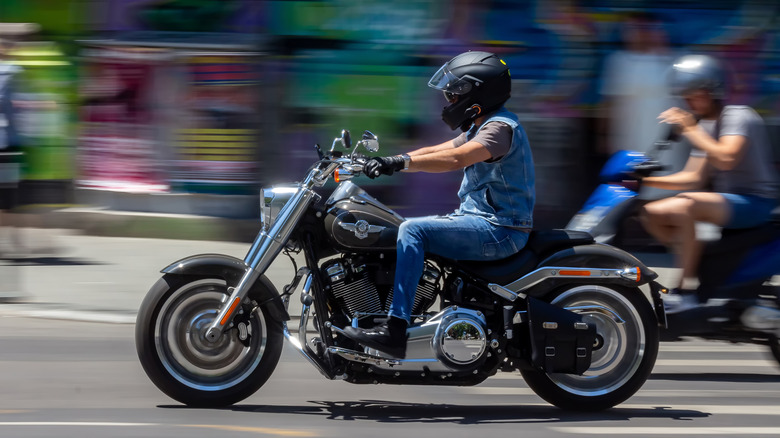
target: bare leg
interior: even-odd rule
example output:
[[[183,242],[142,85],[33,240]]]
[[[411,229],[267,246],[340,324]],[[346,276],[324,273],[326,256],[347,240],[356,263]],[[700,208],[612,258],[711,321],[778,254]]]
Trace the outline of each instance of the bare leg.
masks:
[[[695,226],[696,222],[707,222],[722,226],[727,222],[730,216],[730,206],[724,197],[717,193],[705,192],[692,192],[678,195],[674,197],[653,202],[645,205],[640,216],[643,224],[648,232],[663,244],[672,247],[678,259],[678,265],[682,271],[681,280],[696,277],[703,244],[696,237]]]

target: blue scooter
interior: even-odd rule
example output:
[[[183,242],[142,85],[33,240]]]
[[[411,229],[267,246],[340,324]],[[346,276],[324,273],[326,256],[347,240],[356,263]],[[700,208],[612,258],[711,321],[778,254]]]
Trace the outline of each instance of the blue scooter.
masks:
[[[675,341],[686,335],[708,339],[769,345],[774,358],[780,363],[780,282],[777,281],[780,275],[780,208],[777,208],[768,224],[748,229],[722,229],[720,238],[706,243],[698,273],[700,284],[697,290],[702,306],[667,316],[666,328],[662,332],[662,340]],[[665,141],[656,143],[648,154],[629,151],[618,151],[607,161],[599,175],[601,183],[567,225],[565,229],[588,232],[598,241],[615,245],[616,237],[622,234],[627,218],[636,214],[644,201],[639,196],[642,178],[667,168],[653,157],[655,152],[669,147],[670,143]]]

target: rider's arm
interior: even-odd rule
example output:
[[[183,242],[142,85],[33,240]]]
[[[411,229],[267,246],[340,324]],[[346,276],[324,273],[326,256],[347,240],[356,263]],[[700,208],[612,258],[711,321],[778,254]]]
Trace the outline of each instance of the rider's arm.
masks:
[[[725,135],[718,138],[717,140],[712,137],[699,126],[699,125],[683,129],[683,134],[694,146],[707,153],[708,161],[716,168],[720,170],[733,170],[742,159],[745,154],[747,141],[747,137],[740,135]]]
[[[691,142],[693,146],[706,153],[708,162],[720,170],[733,170],[745,155],[747,140],[747,128],[743,118],[739,117],[739,113],[723,111],[721,123],[724,134],[715,139],[703,129],[694,118],[692,114],[677,107],[673,107],[663,112],[658,118],[663,122],[682,126],[682,134]]]
[[[689,157],[684,168],[680,171],[669,175],[659,176],[649,176],[642,179],[642,185],[667,190],[698,190],[702,189],[706,186],[708,174],[707,173],[707,159],[705,156],[693,155]]]
[[[481,161],[492,162],[499,160],[509,152],[514,134],[512,128],[504,122],[495,121],[487,123],[479,129],[475,136],[470,141],[465,133],[450,141],[437,146],[426,148],[409,153],[410,158],[410,165],[407,171],[444,172],[461,169]],[[423,150],[427,153],[419,153]]]
[[[407,154],[411,157],[426,155],[444,150],[451,149],[455,147],[454,140],[450,140],[435,146],[424,147],[410,152]]]
[[[443,148],[424,154],[416,154],[419,150],[409,153],[411,159],[407,171],[419,171],[435,173],[451,171],[461,169],[469,166],[473,164],[487,160],[491,158],[491,154],[485,146],[475,141],[470,141],[458,147]]]

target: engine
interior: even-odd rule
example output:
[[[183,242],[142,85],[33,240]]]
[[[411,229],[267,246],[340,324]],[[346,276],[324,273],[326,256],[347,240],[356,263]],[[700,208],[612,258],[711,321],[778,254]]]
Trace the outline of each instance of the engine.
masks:
[[[399,365],[377,364],[372,367],[375,373],[381,374],[402,371],[420,371],[442,373],[471,371],[479,367],[488,358],[489,334],[485,317],[481,312],[451,305],[421,324],[410,327],[407,331],[408,338],[406,360]],[[374,356],[384,356],[381,351],[367,349],[368,353]]]
[[[368,315],[382,316],[386,315],[392,302],[394,273],[394,266],[381,260],[373,261],[360,258],[338,258],[326,262],[322,267],[323,276],[326,282],[325,286],[331,302],[341,309],[347,317],[360,319]],[[426,263],[425,269],[418,285],[412,310],[412,315],[420,315],[430,308],[435,301],[441,288],[440,284],[441,274],[440,270],[430,263]]]

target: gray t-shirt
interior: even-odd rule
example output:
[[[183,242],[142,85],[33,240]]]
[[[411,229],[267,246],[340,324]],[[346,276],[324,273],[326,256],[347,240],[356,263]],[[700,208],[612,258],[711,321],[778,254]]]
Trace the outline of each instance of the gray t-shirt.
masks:
[[[454,139],[453,142],[455,147],[461,146],[469,141],[474,141],[483,145],[491,153],[491,159],[485,161],[489,162],[496,161],[508,153],[511,147],[513,131],[508,124],[497,121],[486,123],[473,138],[469,138],[473,130],[480,128],[475,126],[471,131],[464,132]]]
[[[710,166],[712,184],[714,192],[751,195],[774,199],[778,196],[778,178],[774,169],[774,163],[771,146],[763,120],[751,107],[739,105],[724,106],[719,120],[702,120],[698,123],[706,132],[714,138],[731,135],[740,135],[747,139],[745,155],[735,168],[728,171],[720,170]],[[705,152],[693,147],[691,156],[706,156]]]

